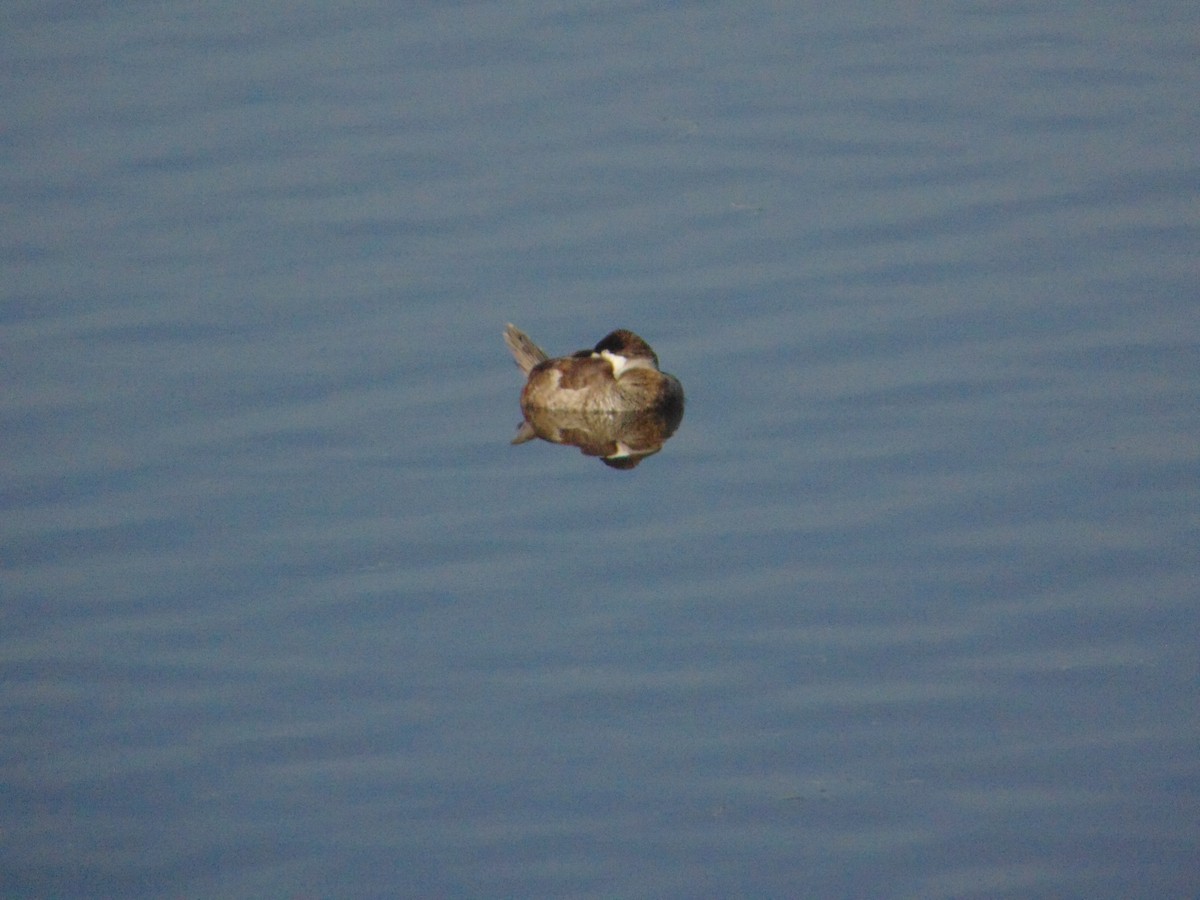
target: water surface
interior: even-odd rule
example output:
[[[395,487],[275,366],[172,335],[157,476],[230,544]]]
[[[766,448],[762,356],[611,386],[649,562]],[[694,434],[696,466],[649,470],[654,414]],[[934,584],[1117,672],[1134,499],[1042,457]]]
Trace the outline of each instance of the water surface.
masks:
[[[448,5],[242,6],[14,6],[4,29],[0,329],[3,505],[0,873],[8,896],[1193,896],[1197,889],[1197,436],[1197,12],[1183,3],[1048,9],[992,4],[784,11],[769,3]],[[513,447],[520,379],[499,337],[511,320],[554,353],[590,345],[615,326],[642,333],[689,393],[684,424],[662,451],[627,473],[545,442]]]

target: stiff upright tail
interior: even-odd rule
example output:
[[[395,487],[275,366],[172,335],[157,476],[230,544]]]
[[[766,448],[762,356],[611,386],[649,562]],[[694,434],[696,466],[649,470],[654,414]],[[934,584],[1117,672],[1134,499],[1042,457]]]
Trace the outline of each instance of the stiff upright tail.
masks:
[[[504,340],[512,353],[517,365],[526,373],[539,363],[548,359],[548,355],[539,347],[524,333],[509,322],[504,331]]]

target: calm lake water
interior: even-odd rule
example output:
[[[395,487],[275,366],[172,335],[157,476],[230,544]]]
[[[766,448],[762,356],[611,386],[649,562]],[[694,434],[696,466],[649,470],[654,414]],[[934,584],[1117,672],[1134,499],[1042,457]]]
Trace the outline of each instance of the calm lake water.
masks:
[[[533,3],[8,4],[0,30],[1,362],[0,888],[5,897],[1194,897],[1200,890],[1200,413],[1200,5],[1015,4]],[[589,346],[616,326],[642,333],[688,392],[679,433],[630,472],[544,441],[514,446],[521,378],[500,338],[510,320],[554,353]]]

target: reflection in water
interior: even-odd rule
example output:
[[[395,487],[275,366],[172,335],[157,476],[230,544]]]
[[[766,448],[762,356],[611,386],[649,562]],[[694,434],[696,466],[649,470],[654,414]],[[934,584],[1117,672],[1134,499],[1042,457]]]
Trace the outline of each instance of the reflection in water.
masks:
[[[684,400],[683,388],[677,378],[660,370],[657,356],[648,343],[632,332],[622,329],[611,332],[591,349],[580,350],[566,357],[551,358],[522,331],[509,324],[503,334],[518,366],[529,376],[520,396],[525,418],[513,443],[523,443],[537,436],[550,442],[578,446],[586,455],[599,456],[609,467],[633,469],[643,457],[656,453],[676,430],[683,416]]]
[[[562,411],[564,410],[525,409],[525,419],[512,443],[521,444],[536,437],[554,443],[578,446],[585,455],[599,457],[609,467],[632,470],[643,458],[657,453],[676,430],[683,417],[683,402],[666,408],[627,413]]]

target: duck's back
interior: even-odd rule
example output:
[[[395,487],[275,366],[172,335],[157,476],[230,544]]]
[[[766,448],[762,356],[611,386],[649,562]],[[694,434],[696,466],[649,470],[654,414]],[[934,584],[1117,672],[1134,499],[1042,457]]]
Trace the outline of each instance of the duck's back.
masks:
[[[585,411],[619,410],[625,408],[625,402],[613,377],[612,367],[606,360],[596,357],[566,357],[546,360],[536,365],[531,371],[521,397],[522,407]]]

